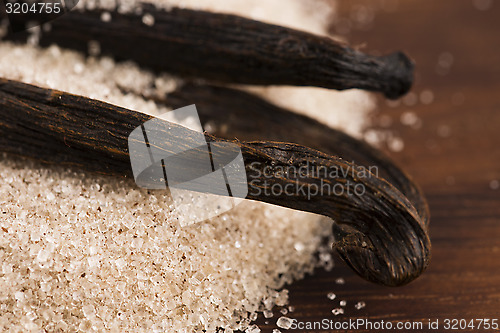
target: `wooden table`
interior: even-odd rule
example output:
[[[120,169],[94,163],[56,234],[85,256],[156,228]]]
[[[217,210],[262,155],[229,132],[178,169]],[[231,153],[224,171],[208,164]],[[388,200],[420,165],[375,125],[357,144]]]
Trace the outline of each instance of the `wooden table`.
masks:
[[[433,257],[430,267],[420,278],[406,286],[398,288],[381,287],[364,281],[358,277],[337,258],[333,272],[317,271],[312,275],[290,286],[290,303],[296,310],[288,316],[302,322],[326,319],[338,322],[365,317],[373,321],[391,321],[395,326],[398,321],[423,322],[423,330],[392,330],[397,331],[421,332],[430,331],[427,327],[428,320],[439,321],[439,329],[433,332],[444,332],[445,319],[500,319],[500,189],[496,189],[500,180],[500,2],[493,1],[489,11],[476,8],[489,3],[484,0],[396,1],[353,0],[340,2],[339,16],[332,25],[332,31],[343,34],[351,45],[366,45],[365,51],[385,53],[401,49],[416,61],[416,81],[412,91],[420,99],[422,91],[427,90],[433,92],[434,102],[427,104],[420,102],[412,106],[414,94],[404,99],[399,106],[390,105],[380,97],[374,123],[389,116],[394,122],[389,128],[404,140],[404,150],[398,153],[387,151],[422,187],[429,202],[431,214],[431,237],[433,244]],[[407,111],[413,112],[422,120],[421,128],[403,125],[399,117]],[[278,308],[271,319],[259,318],[258,323],[263,332],[271,332],[280,315]],[[344,315],[334,316],[330,310],[339,307],[339,300],[347,300]],[[350,31],[346,21],[353,18],[361,18],[364,24],[351,24]],[[492,332],[478,328],[468,328],[459,332]],[[366,307],[360,310],[353,308],[358,301],[366,301]],[[327,292],[334,292],[338,297],[332,301],[327,298]],[[339,276],[345,279],[344,286],[334,283]],[[341,330],[341,331],[364,332],[368,330]],[[430,99],[427,92],[421,97]],[[323,332],[330,330],[313,330]]]

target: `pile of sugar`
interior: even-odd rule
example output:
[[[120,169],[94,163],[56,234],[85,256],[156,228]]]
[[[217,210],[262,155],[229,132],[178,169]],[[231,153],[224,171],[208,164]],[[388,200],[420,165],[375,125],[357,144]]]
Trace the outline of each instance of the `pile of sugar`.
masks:
[[[330,222],[314,215],[256,202],[244,202],[231,211],[210,220],[182,228],[177,220],[178,213],[165,194],[140,189],[132,182],[80,172],[76,173],[57,167],[47,168],[32,162],[3,155],[0,161],[0,202],[1,206],[0,235],[0,326],[1,330],[126,331],[163,331],[190,332],[203,329],[211,333],[221,326],[228,331],[248,328],[253,313],[288,303],[286,290],[279,291],[285,283],[298,279],[318,265],[313,253],[320,248],[321,239],[330,233]],[[123,92],[150,89],[152,82],[164,92],[174,90],[179,80],[166,75],[156,76],[130,63],[118,64],[108,58],[85,58],[79,54],[53,46],[45,50],[28,45],[20,46],[2,42],[0,46],[0,76],[83,95],[154,115],[167,111],[133,93]],[[372,102],[368,94],[358,91],[336,92],[315,88],[270,87],[258,89],[265,97],[321,119],[330,114],[327,123],[359,135]],[[311,22],[326,22],[324,10],[313,19],[295,20],[288,25],[307,25]],[[265,10],[252,2],[263,20],[271,21],[279,12]],[[304,6],[303,0],[290,1],[291,8]],[[245,12],[247,7],[232,6],[234,14],[238,7]],[[341,105],[345,107],[331,109],[329,105]],[[203,2],[203,8],[208,10],[208,2]]]
[[[162,192],[149,193],[129,181],[72,172],[58,168],[46,169],[32,162],[17,160],[3,156],[0,171],[0,199],[2,211],[0,246],[1,275],[0,280],[0,330],[40,330],[89,331],[93,330],[190,332],[199,328],[212,332],[218,327],[243,329],[248,325],[250,313],[287,302],[287,293],[277,291],[284,283],[299,278],[314,268],[313,254],[329,227],[313,215],[249,201],[241,203],[236,209],[211,220],[181,228],[168,196]]]

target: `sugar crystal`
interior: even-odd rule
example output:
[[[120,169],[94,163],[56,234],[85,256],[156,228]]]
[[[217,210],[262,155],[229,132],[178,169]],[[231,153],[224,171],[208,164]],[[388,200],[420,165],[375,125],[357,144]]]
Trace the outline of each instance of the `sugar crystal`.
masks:
[[[342,308],[336,308],[332,310],[332,313],[337,316],[337,315],[344,314],[344,309]]]
[[[359,310],[365,307],[366,305],[366,303],[362,301],[359,302],[358,301],[355,305],[355,307],[358,311]]]
[[[291,328],[294,321],[293,319],[283,316],[277,320],[277,321],[276,325],[281,328],[285,329],[289,329]]]

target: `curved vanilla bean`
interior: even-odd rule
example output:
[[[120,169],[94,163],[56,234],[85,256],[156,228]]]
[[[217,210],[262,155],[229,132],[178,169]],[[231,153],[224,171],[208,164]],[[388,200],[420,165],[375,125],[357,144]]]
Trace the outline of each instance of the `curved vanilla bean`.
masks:
[[[220,137],[231,138],[236,137],[243,141],[256,140],[283,141],[293,142],[316,149],[354,164],[369,169],[375,166],[378,176],[397,188],[411,203],[416,210],[421,222],[427,229],[429,222],[429,216],[428,207],[424,197],[417,185],[387,157],[381,152],[367,144],[340,131],[331,128],[315,120],[278,107],[263,100],[252,94],[234,89],[203,84],[188,83],[181,86],[164,98],[156,98],[156,101],[169,106],[175,109],[191,103],[196,103],[201,120],[212,128],[214,134]],[[363,241],[359,241],[350,225],[334,222],[333,227],[337,241],[334,246],[347,263],[362,276],[369,279],[366,275],[366,262],[357,262],[356,259],[365,257],[359,252],[364,252]]]
[[[360,166],[300,145],[276,142],[243,142],[232,140],[242,151],[248,180],[249,194],[247,198],[320,214],[331,217],[339,225],[338,234],[342,237],[337,248],[344,259],[364,278],[382,284],[394,286],[408,283],[424,271],[430,258],[430,244],[426,224],[413,205],[400,191],[383,179],[374,175],[359,177]],[[52,163],[62,164],[94,171],[130,177],[131,171],[127,140],[131,131],[153,117],[147,115],[86,98],[0,78],[0,150]],[[306,192],[267,194],[275,185],[285,188],[288,184],[310,190],[326,184],[332,187],[339,185],[344,188],[362,186],[365,190],[362,195],[350,194],[346,191],[340,194],[321,193],[311,196]],[[340,177],[323,176],[313,172],[320,167],[330,169],[355,170]],[[305,174],[273,173],[271,177],[264,177],[266,169],[277,170],[282,168],[305,168]],[[168,124],[185,132],[183,138],[189,142],[193,132],[174,124]],[[207,142],[225,142],[229,141],[206,134]]]
[[[123,14],[113,11],[109,22],[101,20],[102,10],[80,12],[74,10],[50,22],[50,30],[41,32],[40,45],[47,46],[53,43],[87,53],[89,40],[99,42],[101,54],[111,55],[118,60],[133,60],[142,66],[158,71],[165,71],[185,77],[196,77],[231,83],[313,86],[342,90],[356,88],[382,92],[387,98],[397,98],[409,91],[413,78],[413,64],[403,53],[398,52],[385,56],[371,56],[352,49],[330,38],[252,20],[237,16],[177,8],[167,11],[143,4],[141,8],[142,14]],[[28,33],[11,33],[4,38],[16,40],[25,40]],[[23,17],[18,15],[12,18],[19,21],[17,25],[25,23]],[[142,23],[144,15],[149,15],[149,24]]]
[[[415,183],[383,153],[364,142],[323,124],[311,118],[284,109],[270,103],[250,93],[230,88],[191,82],[179,86],[176,90],[164,97],[146,97],[175,109],[191,104],[197,104],[198,112],[203,124],[207,124],[213,129],[210,133],[223,138],[237,138],[243,141],[259,140],[264,141],[281,141],[292,142],[318,150],[332,156],[336,156],[360,166],[367,168],[373,167],[379,176],[394,186],[406,196],[417,210],[425,224],[428,224],[429,218],[428,206],[421,191]]]

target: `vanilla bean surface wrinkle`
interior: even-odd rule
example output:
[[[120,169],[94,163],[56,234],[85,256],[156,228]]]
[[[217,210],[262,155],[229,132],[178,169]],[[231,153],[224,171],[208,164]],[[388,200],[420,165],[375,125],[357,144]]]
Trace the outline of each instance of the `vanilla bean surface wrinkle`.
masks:
[[[131,60],[142,66],[158,72],[164,71],[184,77],[202,78],[220,82],[265,85],[282,85],[315,86],[340,90],[355,88],[381,92],[388,98],[398,98],[410,89],[413,79],[413,62],[400,51],[384,56],[375,56],[364,54],[330,38],[248,19],[239,16],[176,8],[167,11],[142,3],[142,14],[112,12],[110,21],[101,20],[103,10],[71,11],[50,22],[50,30],[40,32],[39,43],[43,46],[54,44],[87,53],[89,41],[98,42],[101,55],[109,55],[118,60]],[[18,30],[31,18],[16,14],[10,22]],[[29,32],[8,33],[4,39],[26,41]],[[154,18],[153,24],[145,24],[142,19],[147,14]]]
[[[239,146],[244,159],[247,178],[255,180],[249,188],[248,199],[256,200],[331,217],[335,222],[335,231],[338,238],[336,247],[339,253],[354,270],[364,278],[377,283],[393,286],[405,284],[419,276],[429,264],[431,247],[428,235],[427,220],[401,191],[381,177],[358,177],[356,172],[346,174],[342,177],[330,177],[308,172],[304,175],[284,174],[266,178],[259,176],[266,168],[304,168],[311,169],[322,167],[331,169],[360,170],[361,166],[298,144],[278,142],[226,140],[205,134],[207,142],[230,142]],[[128,136],[132,130],[150,120],[151,116],[87,98],[0,78],[0,150],[11,153],[41,160],[45,162],[63,164],[76,168],[128,177],[132,175],[128,151]],[[321,193],[312,197],[300,192],[292,194],[286,193],[266,195],[265,190],[277,185],[283,188],[289,184],[301,186],[307,190],[322,184],[346,186],[347,183],[364,186],[364,195],[350,195],[346,192],[336,195]],[[191,140],[191,130],[185,129],[185,140]],[[254,188],[261,188],[262,192],[255,194]],[[171,127],[183,127],[170,122]]]

